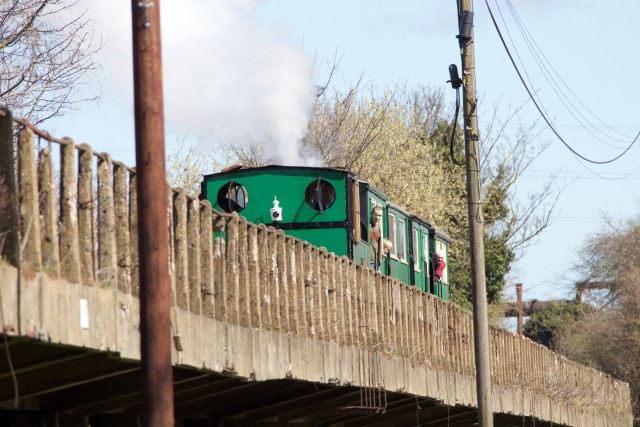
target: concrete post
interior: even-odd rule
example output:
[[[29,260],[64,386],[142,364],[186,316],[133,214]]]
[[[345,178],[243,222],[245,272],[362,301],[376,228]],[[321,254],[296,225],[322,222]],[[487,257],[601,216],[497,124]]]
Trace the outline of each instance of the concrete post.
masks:
[[[213,318],[214,309],[213,286],[214,281],[213,262],[213,241],[212,218],[212,209],[209,200],[203,200],[199,202],[200,208],[200,256],[201,274],[200,278],[201,282],[200,287],[202,291],[202,312],[205,317],[209,318]]]
[[[82,284],[89,285],[95,282],[96,263],[95,244],[96,239],[95,214],[95,207],[96,207],[94,186],[93,165],[94,160],[93,149],[87,144],[82,144],[78,146],[78,205],[77,209],[78,221],[78,227],[79,253]]]
[[[57,209],[55,185],[53,174],[53,167],[51,155],[48,149],[40,150],[38,171],[39,181],[38,185],[40,193],[40,216],[43,228],[42,233],[42,260],[43,266],[49,274],[58,274],[60,270],[59,243],[58,234],[58,213]]]
[[[125,293],[131,293],[131,252],[136,252],[132,247],[130,243],[130,234],[129,219],[127,205],[127,193],[126,188],[127,170],[125,166],[121,164],[114,164],[114,182],[113,184],[115,223],[116,257],[117,267],[117,277],[118,289]]]
[[[200,277],[201,273],[200,254],[200,210],[199,201],[194,199],[189,199],[187,203],[187,216],[188,220],[187,224],[188,264],[188,279],[189,301],[189,309],[191,312],[199,315],[201,312],[201,281]]]
[[[78,202],[78,190],[76,178],[75,155],[76,148],[72,140],[67,139],[65,144],[61,145],[61,187],[60,191],[61,195],[61,227],[60,242],[61,276],[75,283],[81,283],[81,273],[79,257],[79,243],[78,216],[77,212]]]
[[[188,274],[189,276],[188,264],[187,213],[187,201],[185,193],[182,189],[175,189],[173,199],[173,222],[175,267],[174,272],[176,292],[176,306],[181,309],[189,311]]]
[[[34,135],[32,129],[26,128],[19,133],[18,161],[19,181],[20,203],[20,243],[22,248],[21,258],[20,262],[29,264],[37,270],[41,270],[41,243],[39,205],[39,197],[37,179],[35,156]]]
[[[8,109],[0,108],[0,241],[2,244],[0,247],[0,255],[13,265],[17,267],[19,260],[19,237],[18,233],[19,227],[18,198],[15,170],[15,164],[14,145],[12,117]]]
[[[102,154],[98,161],[98,272],[97,276],[98,284],[102,287],[117,287],[117,254],[115,234],[115,211],[113,189],[113,180],[112,163],[110,158],[107,154]]]

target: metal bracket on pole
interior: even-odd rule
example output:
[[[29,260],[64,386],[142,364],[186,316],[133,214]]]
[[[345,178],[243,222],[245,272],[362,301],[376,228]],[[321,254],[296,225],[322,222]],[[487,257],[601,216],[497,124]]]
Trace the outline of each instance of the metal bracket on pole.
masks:
[[[147,29],[151,26],[148,15],[148,9],[152,8],[155,4],[152,2],[138,2],[137,5],[138,7],[143,9],[144,10],[143,15],[143,25],[142,23],[143,28]]]

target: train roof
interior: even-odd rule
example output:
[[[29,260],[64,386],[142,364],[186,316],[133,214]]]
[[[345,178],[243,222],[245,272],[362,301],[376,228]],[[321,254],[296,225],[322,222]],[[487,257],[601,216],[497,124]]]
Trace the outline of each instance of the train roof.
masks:
[[[389,202],[388,200],[387,205],[388,207],[393,209],[403,214],[403,215],[408,217],[415,216],[404,208],[392,202]]]
[[[387,206],[388,206],[410,218],[413,221],[418,222],[430,228],[431,229],[435,229],[432,224],[427,221],[423,218],[415,214],[396,204],[391,202],[387,202]]]
[[[436,228],[432,228],[435,237],[436,237],[440,239],[446,241],[444,242],[450,243],[451,241],[451,237],[446,233]]]
[[[356,181],[361,185],[365,185],[367,189],[386,201],[387,199],[388,201],[388,196],[383,192],[375,186],[367,181],[366,181],[359,179]]]
[[[258,167],[248,167],[240,165],[235,165],[224,169],[216,173],[204,175],[204,179],[229,175],[246,172],[260,172],[283,171],[298,171],[296,170],[313,171],[320,173],[327,172],[338,173],[353,177],[355,180],[355,174],[346,170],[335,168],[321,167],[299,166],[270,165]]]
[[[411,214],[410,216],[411,220],[421,223],[424,225],[425,225],[430,228],[433,228],[432,224],[427,221],[421,217],[418,216],[414,214]]]
[[[435,227],[430,223],[421,217],[420,217],[400,206],[396,204],[391,202],[387,202],[387,206],[403,214],[408,217],[412,220],[423,224],[427,226],[432,230],[431,233],[439,239],[449,243],[451,242],[451,237],[446,233]]]

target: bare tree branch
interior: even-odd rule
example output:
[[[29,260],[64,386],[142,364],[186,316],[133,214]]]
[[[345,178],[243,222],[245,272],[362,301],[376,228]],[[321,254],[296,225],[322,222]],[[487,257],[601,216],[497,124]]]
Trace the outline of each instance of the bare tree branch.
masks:
[[[0,3],[0,103],[11,109],[16,116],[25,117],[35,124],[50,118],[63,115],[65,111],[80,103],[97,99],[97,95],[87,90],[87,86],[95,81],[95,72],[99,66],[93,60],[95,54],[101,47],[101,43],[94,41],[93,23],[82,14],[74,13],[74,7],[78,1],[52,0],[13,0],[15,1]]]

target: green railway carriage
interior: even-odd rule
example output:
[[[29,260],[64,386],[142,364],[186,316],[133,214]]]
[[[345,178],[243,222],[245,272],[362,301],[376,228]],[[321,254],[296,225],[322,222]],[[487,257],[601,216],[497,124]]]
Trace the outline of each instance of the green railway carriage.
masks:
[[[440,245],[448,246],[448,240],[426,222],[390,202],[387,196],[372,185],[357,178],[353,173],[339,169],[310,167],[296,167],[273,165],[258,168],[232,167],[217,173],[205,176],[201,185],[201,198],[209,200],[214,209],[229,212],[236,212],[255,224],[265,224],[282,230],[286,233],[319,247],[323,247],[339,256],[347,256],[358,264],[379,269],[382,273],[391,275],[406,283],[444,298],[443,287],[432,283],[431,264],[432,255],[437,246],[434,236],[439,236]],[[391,240],[393,247],[378,267],[372,258],[372,210],[379,205],[383,212],[381,229],[383,238]],[[446,300],[449,295],[447,286]]]

